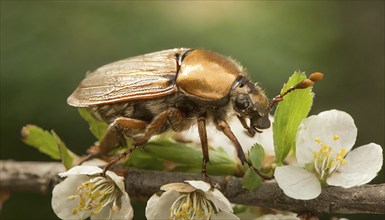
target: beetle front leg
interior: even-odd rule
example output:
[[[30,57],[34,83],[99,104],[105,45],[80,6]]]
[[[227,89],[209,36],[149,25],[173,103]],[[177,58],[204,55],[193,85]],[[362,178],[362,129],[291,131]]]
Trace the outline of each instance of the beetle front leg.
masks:
[[[138,133],[142,131],[147,127],[148,123],[144,121],[139,120],[130,118],[119,117],[114,120],[114,122],[110,124],[107,130],[105,135],[97,147],[97,151],[86,156],[86,157],[82,158],[79,164],[81,164],[86,161],[105,155],[113,148],[117,146],[123,141],[125,140],[125,135],[129,136],[133,134]]]
[[[215,120],[215,122],[217,129],[223,132],[231,141],[235,147],[237,152],[237,155],[240,160],[242,164],[242,166],[245,162],[247,163],[245,155],[241,146],[238,140],[232,131],[230,127],[226,121],[218,119],[219,120]]]
[[[243,165],[245,163],[258,174],[258,175],[267,180],[270,180],[274,178],[273,176],[269,176],[263,173],[258,169],[254,167],[250,161],[246,160],[246,157],[240,144],[238,140],[232,131],[230,127],[226,121],[219,119],[214,121],[216,125],[218,130],[222,131],[231,141],[235,147],[237,152],[238,157]]]

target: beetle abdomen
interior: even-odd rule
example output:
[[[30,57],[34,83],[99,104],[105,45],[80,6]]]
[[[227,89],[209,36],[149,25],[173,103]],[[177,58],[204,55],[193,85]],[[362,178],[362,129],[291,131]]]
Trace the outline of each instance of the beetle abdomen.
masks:
[[[100,105],[89,107],[88,110],[94,117],[109,124],[113,122],[116,118],[121,117],[131,118],[140,120],[148,122],[151,122],[153,118],[169,108],[174,106],[175,95],[169,95],[161,98],[144,100],[136,100],[111,104]]]

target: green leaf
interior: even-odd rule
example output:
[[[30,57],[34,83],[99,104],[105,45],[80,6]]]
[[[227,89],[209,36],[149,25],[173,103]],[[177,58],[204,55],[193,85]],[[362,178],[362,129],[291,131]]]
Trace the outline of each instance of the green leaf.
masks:
[[[76,155],[69,150],[68,149],[65,144],[60,138],[54,131],[51,131],[52,136],[55,138],[59,152],[60,158],[63,164],[67,170],[71,169],[73,166],[73,162],[75,157],[77,157]]]
[[[67,149],[66,145],[64,143],[57,134],[53,131],[49,132],[35,125],[27,125],[22,128],[22,141],[27,144],[37,149],[41,152],[47,155],[56,160],[60,159],[66,168],[69,169],[73,166],[73,159],[78,156],[74,154],[74,153]]]
[[[145,145],[144,150],[154,155],[159,158],[164,160],[168,160],[176,163],[188,165],[200,165],[202,160],[202,153],[194,149],[183,144],[164,140],[165,141],[150,142]]]
[[[209,162],[207,165],[207,173],[210,175],[218,175],[222,176],[227,175],[235,175],[237,172],[237,168],[234,162],[230,163],[221,163]],[[201,165],[200,168],[201,170]]]
[[[256,144],[252,146],[252,147],[249,151],[249,159],[254,167],[256,168],[260,168],[263,164],[264,154],[265,156],[264,149],[260,144]]]
[[[151,142],[145,145],[144,150],[149,153],[150,153],[161,160],[172,161],[176,166],[172,171],[189,172],[200,172],[202,168],[202,162],[203,156],[201,151],[190,146],[183,144],[164,140],[161,141]],[[237,166],[233,159],[231,159],[223,149],[219,148],[213,150],[209,150],[210,161],[207,165],[207,172],[212,175],[234,175],[237,171]]]
[[[252,169],[248,168],[245,174],[242,179],[242,184],[243,188],[245,188],[249,190],[252,190],[260,186],[262,183],[261,177],[255,173]]]
[[[28,145],[29,145],[37,149],[41,152],[47,155],[56,160],[60,160],[60,155],[59,150],[57,146],[57,141],[56,139],[50,132],[46,131],[35,125],[27,125],[23,127],[21,132],[22,136],[22,141]]]
[[[246,205],[234,204],[233,208],[233,212],[234,214],[238,214],[246,212],[249,208],[250,207]]]
[[[73,167],[73,160],[78,156],[72,152],[67,148],[65,144],[60,138],[54,131],[49,132],[35,125],[27,125],[22,128],[22,141],[27,144],[37,149],[41,152],[47,155],[56,160],[61,160],[63,164],[67,170]]]
[[[273,130],[273,135],[276,158],[277,165],[283,164],[282,163],[290,151],[291,149],[295,149],[295,145],[297,129],[301,121],[307,116],[310,111],[312,104],[314,95],[311,90],[311,87],[306,89],[299,89],[292,92],[287,95],[283,98],[284,100],[279,103],[277,107],[274,115]],[[282,93],[302,80],[307,78],[305,74],[300,72],[295,72],[290,78],[288,82],[284,86],[280,93]]]
[[[102,140],[105,134],[108,127],[108,124],[102,121],[100,121],[96,119],[88,112],[87,108],[79,108],[78,110],[83,119],[88,122],[91,133],[100,141]]]
[[[146,152],[143,148],[140,148],[133,151],[129,158],[125,163],[126,166],[130,166],[142,169],[155,170],[164,170],[164,166],[162,162],[160,160],[150,153]]]

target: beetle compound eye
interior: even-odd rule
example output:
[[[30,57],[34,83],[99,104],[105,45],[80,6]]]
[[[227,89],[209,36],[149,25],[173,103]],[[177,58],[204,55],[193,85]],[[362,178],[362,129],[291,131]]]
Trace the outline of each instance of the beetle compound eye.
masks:
[[[250,102],[248,97],[243,94],[241,94],[236,97],[235,104],[236,108],[238,108],[240,110],[245,110],[250,106]]]

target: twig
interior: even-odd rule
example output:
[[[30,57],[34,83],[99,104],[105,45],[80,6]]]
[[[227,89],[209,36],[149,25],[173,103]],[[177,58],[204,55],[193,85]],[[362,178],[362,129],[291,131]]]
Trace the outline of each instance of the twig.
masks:
[[[331,213],[336,214],[356,214],[360,213],[381,214],[385,214],[385,183],[381,184],[365,185],[346,189],[339,187],[327,187],[323,189],[321,195],[316,199],[304,201],[292,199],[285,196],[277,184],[273,181],[263,183],[261,187],[252,191],[241,188],[241,179],[234,177],[213,177],[213,181],[218,183],[222,192],[233,203],[248,205],[254,205],[269,208],[292,211],[297,213],[307,211],[319,214]],[[2,191],[31,191],[41,193],[49,193],[53,187],[59,180],[56,174],[64,170],[63,166],[59,163],[0,161],[0,187]],[[179,182],[191,179],[202,179],[201,174],[163,172],[157,171],[148,171],[130,168],[127,172],[126,177],[126,182],[127,192],[132,196],[148,197],[159,191],[160,186],[166,183],[175,182]]]
[[[60,180],[57,174],[60,172],[65,170],[64,166],[60,163],[56,162],[21,162],[13,161],[9,160],[5,161],[0,160],[0,191],[28,191],[41,193],[46,194],[50,192],[53,188]]]

